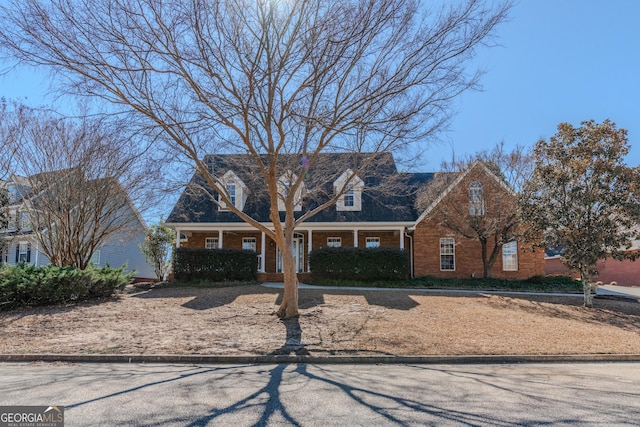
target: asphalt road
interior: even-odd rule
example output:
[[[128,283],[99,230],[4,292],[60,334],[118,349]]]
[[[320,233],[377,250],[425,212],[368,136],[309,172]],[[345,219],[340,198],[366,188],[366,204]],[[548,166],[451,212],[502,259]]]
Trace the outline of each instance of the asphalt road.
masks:
[[[65,405],[65,426],[197,426],[214,425],[237,426],[264,425],[344,426],[411,425],[638,425],[640,421],[640,363],[521,364],[515,365],[226,365],[94,364],[1,363],[0,368],[0,405]]]

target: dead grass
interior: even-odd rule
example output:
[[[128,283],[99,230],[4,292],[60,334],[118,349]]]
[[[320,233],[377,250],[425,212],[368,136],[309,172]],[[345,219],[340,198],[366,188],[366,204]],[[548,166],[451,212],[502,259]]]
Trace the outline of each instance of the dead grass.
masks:
[[[301,314],[299,323],[304,351],[314,355],[332,354],[393,355],[545,354],[640,354],[640,304],[635,300],[595,299],[595,309],[583,309],[581,297],[571,297],[426,294],[415,291],[325,291],[304,289],[300,291]],[[60,353],[259,355],[290,351],[285,342],[292,329],[271,314],[280,302],[280,291],[255,285],[214,289],[198,288],[161,288],[134,291],[106,301],[59,307],[38,308],[0,313],[0,353]]]

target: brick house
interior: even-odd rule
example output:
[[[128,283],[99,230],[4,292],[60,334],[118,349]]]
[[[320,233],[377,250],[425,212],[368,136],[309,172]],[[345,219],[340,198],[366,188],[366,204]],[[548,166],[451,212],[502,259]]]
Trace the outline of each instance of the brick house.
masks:
[[[295,215],[301,215],[348,187],[336,203],[308,219],[297,228],[293,248],[300,280],[304,281],[310,272],[308,255],[314,249],[333,246],[358,247],[396,247],[410,252],[413,276],[471,277],[474,272],[482,272],[479,243],[454,236],[437,224],[433,213],[437,211],[438,203],[448,197],[460,197],[460,203],[469,203],[469,182],[484,186],[484,203],[490,207],[492,198],[499,191],[513,197],[509,190],[497,177],[481,164],[458,176],[452,185],[436,197],[428,210],[421,212],[416,208],[416,193],[433,180],[434,173],[413,173],[399,172],[391,153],[380,153],[371,167],[359,169],[355,158],[347,154],[322,154],[316,163],[332,166],[333,172],[324,171],[320,180],[314,182],[313,167],[305,177],[305,186],[314,189],[313,195],[301,193]],[[218,196],[207,184],[200,173],[195,173],[167,219],[166,225],[176,230],[178,237],[176,245],[194,248],[240,248],[254,250],[257,254],[258,276],[260,280],[273,281],[282,280],[282,269],[280,251],[272,240],[216,201]],[[260,176],[238,161],[243,155],[207,155],[204,160],[231,198],[232,203],[248,215],[269,227],[269,201]],[[491,276],[519,279],[545,273],[543,252],[524,252],[516,242],[505,246],[507,251],[494,265]],[[361,170],[358,175],[349,180],[353,170]]]
[[[465,171],[454,176],[450,183],[443,191],[433,194],[429,204],[416,220],[415,226],[410,228],[413,238],[413,273],[415,277],[430,276],[445,278],[460,278],[483,277],[483,263],[481,255],[481,245],[479,241],[462,237],[451,228],[443,224],[443,205],[456,206],[447,215],[453,216],[459,223],[466,224],[470,217],[485,218],[489,219],[513,215],[515,228],[520,227],[515,216],[516,202],[515,195],[505,182],[496,175],[482,162],[476,162]],[[545,275],[544,252],[540,250],[534,252],[527,250],[515,240],[510,240],[507,236],[490,271],[490,277],[514,280],[527,278],[537,275]],[[489,254],[495,245],[490,237],[486,250]],[[506,238],[497,234],[497,240]]]

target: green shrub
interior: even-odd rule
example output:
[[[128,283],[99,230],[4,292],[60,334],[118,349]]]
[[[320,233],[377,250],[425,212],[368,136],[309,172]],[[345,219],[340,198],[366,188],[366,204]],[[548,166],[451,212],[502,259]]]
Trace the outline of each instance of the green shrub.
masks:
[[[121,291],[131,280],[133,273],[124,274],[124,266],[116,270],[110,267],[100,268],[91,267],[85,270],[81,270],[73,267],[59,267],[52,265],[37,267],[27,264],[20,264],[16,266],[6,266],[0,270],[0,307],[7,308],[29,305],[50,305],[81,301],[91,298],[111,296],[114,292]]]
[[[209,281],[214,282],[237,281],[255,281],[257,277],[257,254],[253,251],[234,249],[212,249],[190,248],[176,248],[174,252],[173,270],[175,279],[181,281]]]
[[[409,272],[409,263],[408,254],[401,249],[385,247],[373,248],[360,248],[341,247],[337,248],[323,248],[314,250],[310,254],[310,261],[312,280],[320,281],[329,279],[360,280],[390,280],[407,279]]]

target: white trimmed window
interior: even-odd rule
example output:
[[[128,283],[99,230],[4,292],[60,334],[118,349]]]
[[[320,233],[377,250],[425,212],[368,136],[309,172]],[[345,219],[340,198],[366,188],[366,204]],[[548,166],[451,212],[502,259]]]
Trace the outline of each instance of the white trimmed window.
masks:
[[[16,263],[22,262],[26,262],[28,263],[30,262],[31,254],[31,245],[29,242],[23,241],[18,243],[17,247],[16,256]]]
[[[211,238],[209,237],[205,239],[205,249],[218,249],[219,239],[217,238]]]
[[[244,250],[248,250],[256,252],[256,238],[252,237],[250,238],[243,238],[242,249]]]
[[[348,185],[343,197],[344,199],[344,207],[347,208],[351,208],[355,206],[355,191],[353,187],[353,183],[348,184]]]
[[[26,212],[22,212],[21,215],[21,227],[19,227],[23,230],[27,230],[31,229],[31,223],[29,214]]]
[[[336,211],[362,211],[362,193],[364,185],[363,181],[349,169],[348,169],[334,181],[333,185],[335,194],[343,193],[338,199],[336,205]]]
[[[327,240],[327,247],[341,247],[341,238],[339,237],[328,237]]]
[[[234,180],[228,180],[225,185],[227,193],[232,205],[236,206],[236,184]]]
[[[455,240],[452,238],[440,238],[440,271],[451,271],[455,270]]]
[[[380,247],[380,238],[378,237],[367,237],[366,240],[365,244],[366,248],[373,248]]]
[[[247,187],[233,171],[228,171],[218,180],[220,186],[224,188],[227,197],[233,206],[242,211],[246,202],[249,192]],[[228,208],[226,204],[218,194],[219,210],[227,210]]]
[[[480,182],[475,181],[470,184],[469,191],[469,214],[472,216],[481,216],[485,214],[483,187]]]
[[[503,271],[518,271],[517,246],[517,242],[510,242],[503,245],[502,250],[503,267]]]
[[[285,201],[289,194],[293,185],[298,181],[298,176],[291,171],[288,171],[280,177],[278,181],[278,211],[286,211]],[[305,186],[304,182],[301,182],[295,193],[293,198],[294,206],[294,211],[298,212],[302,210],[303,192]]]

